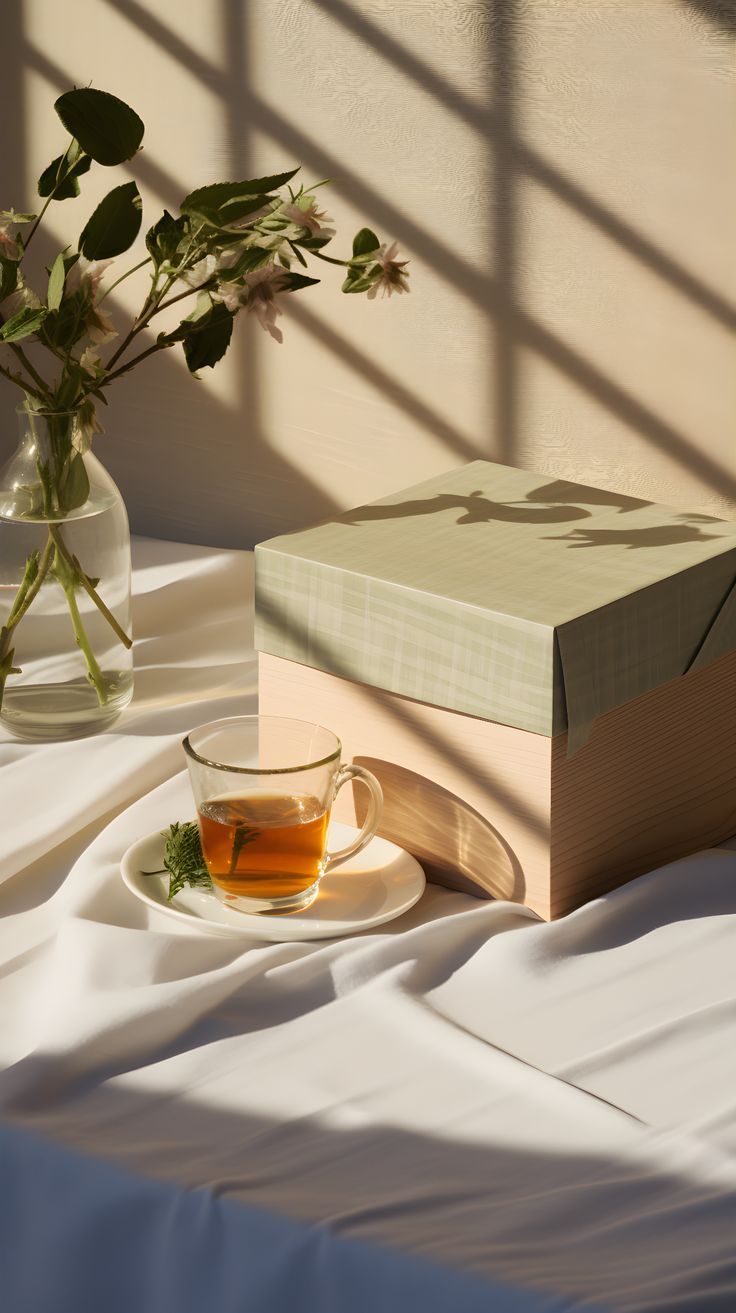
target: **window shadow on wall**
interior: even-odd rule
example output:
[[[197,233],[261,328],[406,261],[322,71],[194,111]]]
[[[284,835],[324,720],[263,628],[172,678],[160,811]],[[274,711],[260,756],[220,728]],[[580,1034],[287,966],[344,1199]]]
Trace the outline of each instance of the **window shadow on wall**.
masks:
[[[464,460],[483,455],[513,462],[521,459],[518,440],[521,354],[528,350],[554,367],[590,399],[721,495],[736,497],[736,481],[728,469],[699,447],[696,440],[658,415],[620,380],[611,377],[525,310],[521,279],[525,253],[520,248],[518,189],[521,178],[535,179],[632,258],[723,324],[734,322],[734,310],[722,297],[521,140],[517,118],[520,96],[516,0],[489,0],[485,14],[486,52],[492,91],[488,105],[477,105],[367,15],[341,0],[311,0],[334,22],[346,27],[413,83],[432,94],[449,112],[474,128],[487,144],[493,184],[493,248],[489,253],[490,272],[479,271],[369,185],[323,145],[330,132],[317,143],[254,93],[249,72],[249,6],[226,0],[217,8],[224,60],[219,67],[136,0],[118,0],[112,8],[221,99],[230,161],[248,173],[251,130],[264,134],[293,158],[325,176],[340,176],[344,194],[389,234],[394,234],[441,277],[488,316],[494,335],[488,434],[474,443],[381,363],[369,359],[359,346],[345,341],[295,297],[289,310],[295,320],[381,395],[445,445],[449,455]],[[276,452],[261,408],[259,350],[268,348],[240,327],[236,340],[238,387],[236,406],[224,408],[209,389],[193,387],[183,364],[169,356],[136,373],[135,391],[124,381],[110,413],[110,465],[128,496],[135,528],[243,547],[265,536],[318,519],[339,507],[296,456]],[[59,91],[70,79],[45,53],[40,35],[22,33],[22,7],[15,6],[6,17],[6,36],[19,51],[17,105],[23,67],[36,69]],[[130,171],[172,204],[187,187],[145,154],[131,162]],[[16,137],[8,173],[15,195],[29,195],[33,180],[23,175],[26,146],[20,131]],[[139,473],[145,440],[143,434],[152,415],[159,416],[155,463],[149,449],[145,487]],[[721,23],[733,12],[730,4],[694,5]],[[178,469],[175,486],[166,474],[173,462]]]

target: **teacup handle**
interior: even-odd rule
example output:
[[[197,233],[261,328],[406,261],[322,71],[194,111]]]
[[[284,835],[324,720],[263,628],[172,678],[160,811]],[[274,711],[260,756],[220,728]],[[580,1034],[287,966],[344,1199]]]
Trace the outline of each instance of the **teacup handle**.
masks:
[[[324,871],[327,872],[363,850],[375,835],[381,816],[383,804],[383,793],[380,783],[373,774],[366,769],[356,764],[346,764],[339,769],[335,778],[334,795],[350,779],[360,780],[368,787],[371,796],[367,816],[360,834],[351,845],[334,853],[326,852]]]

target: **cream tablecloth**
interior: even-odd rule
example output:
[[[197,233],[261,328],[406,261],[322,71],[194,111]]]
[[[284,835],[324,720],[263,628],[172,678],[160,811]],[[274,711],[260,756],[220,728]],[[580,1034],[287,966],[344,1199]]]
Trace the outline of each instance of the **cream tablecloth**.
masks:
[[[0,1291],[3,1313],[411,1313],[578,1309],[728,1311],[736,1310],[736,1045],[734,1041],[736,853],[711,850],[653,873],[553,924],[545,925],[523,909],[432,888],[405,918],[356,938],[320,944],[270,945],[198,935],[136,902],[119,879],[119,857],[134,839],[192,811],[179,740],[194,723],[257,706],[250,630],[251,558],[247,555],[140,540],[136,545],[137,699],[105,735],[56,746],[0,741],[2,828],[0,865]]]

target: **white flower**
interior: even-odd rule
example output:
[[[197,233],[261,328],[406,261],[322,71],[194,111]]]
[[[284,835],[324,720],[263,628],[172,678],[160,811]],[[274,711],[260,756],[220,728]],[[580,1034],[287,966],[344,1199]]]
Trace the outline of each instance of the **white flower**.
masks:
[[[110,341],[118,336],[109,313],[98,305],[101,281],[108,267],[114,262],[110,260],[88,262],[83,256],[70,269],[66,279],[65,290],[67,294],[81,293],[87,301],[86,326],[86,336],[77,346],[82,345],[88,340],[98,346]]]
[[[188,270],[181,275],[183,281],[193,288],[197,288],[210,280],[218,269],[218,260],[214,254],[208,254]]]
[[[89,261],[81,255],[66,275],[66,290],[71,293],[82,290],[93,302],[97,301],[101,281],[107,268],[114,263],[112,259],[101,261]]]
[[[96,376],[97,370],[100,365],[100,359],[99,355],[91,346],[87,346],[84,350],[79,360],[79,363],[82,370],[92,376]]]
[[[82,403],[78,409],[72,437],[72,446],[82,455],[90,449],[93,438],[96,434],[103,434],[105,430],[98,419],[93,400],[88,397]]]
[[[394,242],[388,249],[385,245],[380,246],[376,262],[382,272],[367,294],[369,299],[374,299],[380,290],[383,296],[406,292],[410,290],[407,284],[409,275],[404,271],[408,261],[397,261],[395,257],[398,253],[398,243]]]
[[[261,326],[280,344],[283,340],[283,335],[280,329],[276,327],[276,317],[281,314],[277,298],[286,286],[286,276],[284,270],[272,263],[246,274],[242,282],[223,282],[213,295],[224,303],[228,310],[235,313],[242,308],[255,314]]]
[[[86,324],[87,330],[87,335],[92,343],[99,345],[105,344],[118,336],[118,332],[114,327],[112,320],[108,312],[102,309],[97,305],[91,304],[88,312]]]
[[[39,297],[31,288],[24,284],[14,293],[11,299],[11,303],[14,313],[24,308],[30,308],[37,309],[41,307],[42,303]]]
[[[332,238],[335,234],[335,229],[329,226],[332,221],[324,211],[319,210],[313,196],[303,196],[297,201],[281,207],[279,214],[297,226],[308,230],[311,236],[328,238]]]

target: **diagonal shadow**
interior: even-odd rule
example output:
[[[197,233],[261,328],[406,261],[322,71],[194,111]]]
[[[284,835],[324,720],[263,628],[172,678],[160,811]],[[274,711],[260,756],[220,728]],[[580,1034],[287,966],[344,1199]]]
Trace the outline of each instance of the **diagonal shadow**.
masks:
[[[489,56],[492,74],[494,130],[490,135],[490,157],[493,167],[489,185],[493,199],[493,265],[495,269],[498,318],[495,328],[493,382],[494,442],[500,461],[511,464],[518,447],[518,411],[520,366],[518,345],[514,331],[508,331],[507,325],[515,321],[520,303],[519,285],[522,262],[520,248],[521,221],[518,203],[518,180],[515,157],[516,71],[516,0],[503,0],[493,6],[489,30]],[[340,10],[347,7],[337,3]]]
[[[450,112],[485,138],[497,132],[513,152],[517,168],[556,195],[558,199],[577,211],[617,244],[726,327],[736,327],[736,308],[583,188],[523,142],[511,127],[504,102],[514,76],[513,30],[515,22],[515,0],[499,0],[487,18],[490,40],[498,55],[491,54],[495,85],[499,88],[492,106],[479,105],[447,81],[430,66],[366,17],[340,0],[310,0],[313,6],[322,10],[431,95]],[[736,29],[734,0],[685,0],[715,17],[717,12]]]
[[[708,19],[727,36],[732,37],[736,32],[736,0],[681,0],[687,7],[695,10]]]
[[[344,194],[389,231],[398,232],[436,271],[488,315],[505,317],[504,330],[514,336],[517,345],[532,349],[576,383],[587,394],[722,495],[736,498],[736,479],[728,469],[701,450],[690,440],[522,309],[505,305],[496,279],[479,276],[477,268],[458,257],[452,249],[438,241],[365,184],[359,176],[351,172],[244,86],[241,94],[249,125],[282,144],[292,155],[322,175],[340,179]],[[117,11],[131,18],[154,39],[170,43],[171,51],[199,76],[202,66],[209,69],[209,64],[193,51],[184,59],[188,46],[133,0],[123,0]],[[65,85],[64,74],[59,70],[61,85]]]
[[[478,447],[410,390],[398,378],[390,374],[312,312],[296,296],[289,300],[285,313],[338,358],[358,376],[372,385],[383,397],[394,403],[465,460],[470,461],[478,459],[482,454]]]
[[[344,194],[366,211],[372,213],[385,229],[402,233],[405,241],[443,277],[486,313],[496,318],[504,314],[506,331],[514,335],[518,345],[530,348],[577,384],[587,394],[722,495],[736,498],[736,479],[727,468],[699,449],[691,439],[676,429],[522,309],[503,304],[495,278],[479,276],[477,268],[464,261],[449,248],[432,237],[383,198],[372,192],[357,175],[350,173],[335,159],[257,98],[248,94],[249,120],[253,126],[278,142],[320,174],[340,178]]]
[[[514,139],[514,149],[519,167],[532,178],[556,194],[560,200],[575,209],[630,254],[727,327],[734,327],[736,311],[732,305],[584,189],[520,140]],[[479,105],[445,80],[431,67],[364,16],[351,9],[340,0],[312,0],[313,4],[323,9],[431,95],[454,115],[487,138],[496,128],[496,117],[493,109]],[[161,45],[208,88],[220,92],[220,73],[214,66],[136,0],[104,0],[109,5]],[[733,0],[686,0],[713,14],[720,9],[732,12]]]

